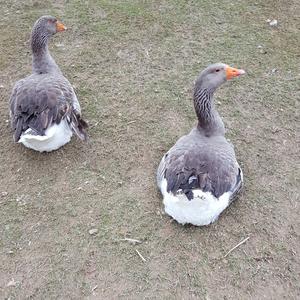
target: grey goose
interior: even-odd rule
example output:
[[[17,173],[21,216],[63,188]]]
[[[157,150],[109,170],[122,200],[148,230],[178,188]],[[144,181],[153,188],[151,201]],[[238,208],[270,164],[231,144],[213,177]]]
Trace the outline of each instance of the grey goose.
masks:
[[[225,64],[217,63],[209,66],[201,72],[195,84],[193,100],[198,122],[196,127],[192,129],[190,133],[180,138],[176,143],[163,157],[157,171],[157,184],[163,196],[165,212],[179,223],[184,224],[188,223],[198,226],[208,225],[217,220],[220,214],[232,201],[242,186],[243,178],[243,173],[236,159],[233,145],[226,140],[224,124],[214,105],[213,94],[218,87],[231,78],[244,74],[244,70],[235,69]]]
[[[87,136],[86,132],[87,124],[81,117],[81,109],[77,98],[73,88],[69,81],[64,77],[60,69],[50,54],[48,48],[48,40],[58,32],[64,31],[66,27],[54,17],[50,16],[42,16],[34,24],[31,35],[32,63],[32,74],[16,82],[10,98],[10,109],[11,125],[14,132],[14,141],[24,144],[27,147],[40,152],[56,150],[68,142],[69,142],[74,132],[81,140],[86,140]]]

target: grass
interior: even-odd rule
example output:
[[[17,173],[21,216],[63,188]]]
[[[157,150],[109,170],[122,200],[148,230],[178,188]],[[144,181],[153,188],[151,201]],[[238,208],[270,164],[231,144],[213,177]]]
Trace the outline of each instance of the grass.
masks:
[[[299,65],[299,5],[297,1],[235,1],[114,1],[8,1],[0,1],[2,11],[0,45],[0,130],[2,141],[0,152],[1,191],[0,198],[0,258],[3,263],[0,273],[0,292],[4,298],[17,299],[27,298],[38,299],[97,299],[101,298],[160,299],[178,298],[235,299],[296,299],[300,292],[299,279],[299,227],[297,205],[299,198],[296,137],[298,131]],[[216,101],[245,175],[245,187],[238,200],[224,212],[218,222],[207,228],[180,226],[164,215],[160,197],[155,185],[155,171],[161,157],[175,141],[196,123],[191,98],[194,78],[205,66],[217,60],[246,69],[248,75],[225,85],[217,92]],[[70,30],[53,38],[50,47],[53,55],[67,77],[74,85],[90,127],[87,145],[75,140],[52,154],[38,154],[12,143],[8,122],[7,102],[14,82],[30,72],[29,33],[35,19],[44,14],[52,14],[63,20]],[[249,240],[223,260],[225,253],[248,235]],[[119,240],[125,237],[139,239],[143,244],[135,245]],[[277,18],[280,26],[272,29],[265,20]],[[98,234],[89,235],[90,228],[98,228]],[[17,286],[6,287],[12,277]],[[136,248],[146,258],[144,263],[136,252]]]

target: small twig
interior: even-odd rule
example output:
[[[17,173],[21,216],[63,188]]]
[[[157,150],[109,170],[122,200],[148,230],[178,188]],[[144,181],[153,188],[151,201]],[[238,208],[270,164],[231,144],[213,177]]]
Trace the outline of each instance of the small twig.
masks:
[[[122,241],[127,241],[134,244],[140,243],[138,244],[142,243],[142,241],[135,239],[128,238],[125,238],[121,239],[118,240]]]
[[[96,285],[96,286],[92,288],[92,292],[94,292],[98,287],[98,285]]]
[[[143,261],[144,262],[146,262],[146,260],[136,248],[135,250],[139,256]]]
[[[230,253],[243,244],[251,237],[248,237],[246,238],[239,243],[227,252],[223,258],[226,258]]]
[[[127,122],[127,126],[128,125],[132,124],[136,122],[136,120],[132,120],[132,121]]]

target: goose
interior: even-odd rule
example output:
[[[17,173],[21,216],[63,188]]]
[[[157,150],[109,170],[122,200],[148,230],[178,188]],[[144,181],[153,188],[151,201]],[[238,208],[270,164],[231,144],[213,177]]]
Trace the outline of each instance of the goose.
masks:
[[[22,144],[27,147],[40,152],[49,152],[57,149],[69,142],[74,132],[81,140],[86,140],[87,136],[86,129],[88,124],[82,119],[80,105],[73,88],[69,81],[64,77],[60,69],[50,54],[48,47],[48,40],[58,32],[66,30],[64,24],[51,16],[42,16],[34,24],[31,35],[32,65],[32,74],[16,82],[10,98],[10,115],[14,141]]]
[[[197,226],[203,226],[208,225],[216,221],[221,213],[232,201],[242,186],[243,180],[243,173],[236,159],[233,145],[225,137],[225,128],[221,118],[216,109],[213,99],[214,91],[229,79],[245,74],[245,70],[233,68],[223,63],[217,63],[209,66],[201,72],[195,83],[193,99],[195,111],[198,119],[197,126],[190,131],[190,133],[180,138],[175,144],[162,158],[157,171],[157,184],[163,198],[165,212],[180,224],[191,224]]]

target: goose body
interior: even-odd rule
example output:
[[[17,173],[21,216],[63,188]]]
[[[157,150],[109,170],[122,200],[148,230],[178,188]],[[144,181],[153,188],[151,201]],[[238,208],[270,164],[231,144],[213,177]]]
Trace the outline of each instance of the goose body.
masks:
[[[190,133],[180,138],[175,144],[163,157],[158,168],[157,175],[157,184],[162,194],[165,212],[172,217],[179,223],[184,224],[188,223],[199,226],[208,225],[216,221],[223,210],[230,204],[242,185],[243,179],[243,175],[235,156],[233,145],[227,141],[224,135],[225,131],[223,123],[214,106],[212,96],[216,88],[232,76],[236,70],[237,74],[234,76],[242,75],[244,71],[231,68],[223,64],[214,64],[201,73],[196,83],[194,95],[194,102],[195,108],[198,118],[198,123],[196,127],[192,129]]]
[[[74,132],[80,139],[85,140],[87,136],[85,129],[87,126],[86,122],[82,119],[80,106],[74,90],[69,81],[65,78],[49,52],[47,44],[49,38],[57,32],[65,30],[64,25],[51,16],[42,16],[35,24],[32,31],[31,43],[33,56],[33,69],[32,74],[23,79],[19,80],[14,86],[10,100],[10,113],[12,128],[14,131],[14,141],[20,143],[27,147],[40,152],[49,152],[57,149],[69,142]]]

